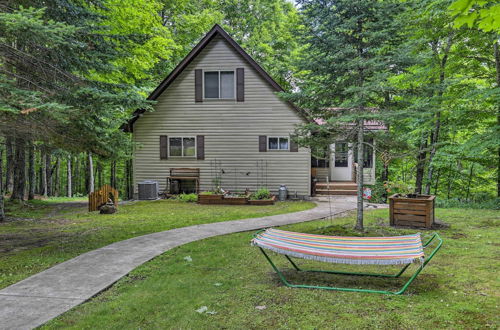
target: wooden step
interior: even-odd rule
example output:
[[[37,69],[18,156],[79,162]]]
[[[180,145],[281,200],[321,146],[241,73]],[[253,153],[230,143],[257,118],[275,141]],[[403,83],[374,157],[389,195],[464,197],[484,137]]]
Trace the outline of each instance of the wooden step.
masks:
[[[316,195],[356,195],[358,191],[354,190],[321,190],[317,189],[316,191]]]
[[[357,185],[332,185],[320,184],[316,184],[316,189],[329,190],[357,190]]]

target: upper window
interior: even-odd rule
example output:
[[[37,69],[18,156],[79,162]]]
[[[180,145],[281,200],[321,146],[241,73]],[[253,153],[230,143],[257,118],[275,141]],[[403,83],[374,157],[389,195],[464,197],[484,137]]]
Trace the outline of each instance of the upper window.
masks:
[[[209,99],[235,99],[235,78],[234,71],[204,71],[204,98]]]
[[[287,137],[269,137],[268,140],[268,150],[289,150],[289,138]]]
[[[195,141],[195,137],[169,137],[169,157],[195,157],[196,155]]]

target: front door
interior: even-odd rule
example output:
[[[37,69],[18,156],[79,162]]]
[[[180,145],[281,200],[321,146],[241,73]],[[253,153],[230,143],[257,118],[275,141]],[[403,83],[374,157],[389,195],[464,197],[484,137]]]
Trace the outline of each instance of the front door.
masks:
[[[336,142],[330,146],[332,158],[331,163],[331,181],[352,181],[352,170],[353,162],[352,151],[349,143],[345,142]]]

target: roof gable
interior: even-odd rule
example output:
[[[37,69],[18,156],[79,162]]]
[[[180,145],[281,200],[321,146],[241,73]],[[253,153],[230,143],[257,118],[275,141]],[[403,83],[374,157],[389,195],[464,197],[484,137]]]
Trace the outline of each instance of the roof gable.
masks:
[[[200,53],[212,40],[215,36],[219,35],[232,46],[239,55],[241,55],[256,72],[277,92],[281,92],[285,90],[247,53],[246,53],[236,41],[230,37],[224,29],[217,24],[214,25],[214,26],[201,40],[188,54],[170,73],[147,98],[147,100],[156,100],[168,87]],[[127,123],[122,126],[123,131],[132,132],[134,122],[138,119],[140,114],[144,113],[145,109],[137,109],[134,113],[132,118]],[[294,110],[298,112],[301,117],[308,121],[307,117],[302,110],[301,110],[292,103],[287,101],[287,102]]]

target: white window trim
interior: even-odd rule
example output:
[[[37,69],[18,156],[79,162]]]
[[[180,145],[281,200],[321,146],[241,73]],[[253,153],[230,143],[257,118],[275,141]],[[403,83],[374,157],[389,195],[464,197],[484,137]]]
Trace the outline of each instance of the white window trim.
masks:
[[[168,136],[168,158],[196,158],[197,156],[197,140],[196,136]],[[172,139],[173,138],[180,138],[181,140],[181,149],[182,155],[180,156],[171,156],[170,151],[170,139]],[[184,156],[184,138],[193,138],[194,140],[194,146],[195,152],[193,156]]]
[[[202,70],[202,85],[203,99],[206,100],[236,100],[236,69],[223,69],[221,70]],[[205,73],[208,72],[218,72],[218,97],[216,98],[206,98],[205,95]],[[233,83],[233,98],[221,98],[220,95],[221,94],[220,89],[221,84],[220,83],[221,72],[233,72],[233,78],[234,76]]]
[[[270,151],[289,151],[290,149],[290,137],[284,136],[267,136],[267,150]],[[278,138],[278,149],[270,149],[269,146],[269,139],[271,138]],[[280,147],[280,143],[279,139],[283,139],[285,138],[288,140],[287,149],[281,149]]]

